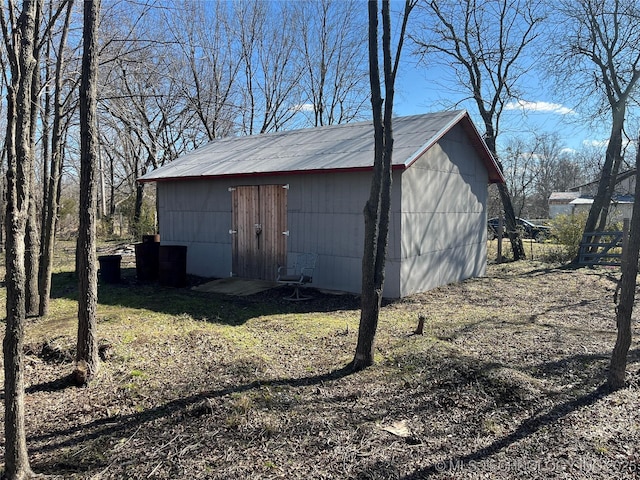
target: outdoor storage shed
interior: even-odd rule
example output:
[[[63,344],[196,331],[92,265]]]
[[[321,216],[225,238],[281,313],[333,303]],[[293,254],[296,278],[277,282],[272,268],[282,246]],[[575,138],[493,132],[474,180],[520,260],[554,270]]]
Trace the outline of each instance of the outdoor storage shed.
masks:
[[[374,155],[374,139],[372,121],[216,140],[140,178],[140,182],[157,182],[158,214],[162,244],[187,245],[187,272],[206,277],[236,276],[274,280],[278,265],[284,265],[298,253],[316,253],[318,258],[312,285],[318,288],[358,293],[361,289],[361,267],[364,237],[363,207],[369,196]],[[392,202],[384,297],[396,298],[428,290],[437,286],[484,274],[486,269],[486,206],[489,183],[504,181],[501,172],[465,110],[395,118],[393,122],[394,141]]]

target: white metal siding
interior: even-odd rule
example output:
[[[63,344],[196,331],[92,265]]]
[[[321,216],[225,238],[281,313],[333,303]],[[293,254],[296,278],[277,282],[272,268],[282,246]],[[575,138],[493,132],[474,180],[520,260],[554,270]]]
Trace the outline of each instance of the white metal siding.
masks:
[[[231,197],[227,187],[216,181],[215,189],[212,182],[202,181],[185,181],[181,182],[158,182],[158,210],[161,240],[161,244],[187,245],[187,273],[207,277],[228,277],[231,271],[231,245],[229,231],[231,224]]]
[[[364,237],[364,224],[363,209],[369,193],[372,172],[353,172],[307,175],[276,176],[242,179],[225,179],[175,182],[160,182],[158,186],[160,231],[162,244],[187,245],[187,273],[207,277],[228,277],[232,268],[231,245],[231,195],[228,189],[236,185],[289,184],[287,220],[288,226],[287,253],[310,252],[319,254],[313,282],[313,287],[357,293],[361,292],[361,267]],[[394,180],[391,223],[385,286],[385,296],[398,297],[400,293],[400,204],[399,173],[395,173]]]
[[[484,275],[486,270],[486,209],[488,176],[485,168],[474,149],[470,146],[464,130],[457,125],[402,175],[402,241],[401,280],[400,297],[471,277]]]
[[[289,179],[290,188],[288,217],[290,234],[289,241],[289,252],[318,252],[318,262],[313,283],[315,287],[357,293],[361,292],[361,270],[364,239],[364,224],[363,209],[369,195],[372,172],[347,172],[296,176]],[[392,207],[396,214],[392,214],[388,259],[399,257],[399,214],[400,197],[398,193]],[[394,271],[392,266],[387,272],[385,295],[396,296],[399,291],[399,275],[388,273]]]

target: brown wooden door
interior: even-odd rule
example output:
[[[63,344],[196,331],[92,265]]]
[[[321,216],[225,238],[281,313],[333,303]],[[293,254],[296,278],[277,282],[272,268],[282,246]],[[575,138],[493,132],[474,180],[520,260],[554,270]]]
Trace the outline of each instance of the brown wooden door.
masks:
[[[286,265],[286,232],[287,190],[281,185],[261,185],[259,186],[239,186],[232,190],[232,219],[233,223],[232,232],[234,236],[232,243],[233,274],[240,277],[270,280],[276,279],[278,265]]]

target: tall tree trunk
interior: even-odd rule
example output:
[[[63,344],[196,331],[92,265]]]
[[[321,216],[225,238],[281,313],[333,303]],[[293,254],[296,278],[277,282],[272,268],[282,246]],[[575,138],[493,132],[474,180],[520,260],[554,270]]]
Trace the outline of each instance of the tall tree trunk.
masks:
[[[116,202],[115,197],[116,189],[115,185],[116,185],[115,173],[114,162],[113,156],[109,156],[109,173],[110,177],[109,196],[109,215],[113,218],[116,212]],[[122,225],[120,225],[120,234],[122,234]]]
[[[138,237],[142,234],[140,222],[141,221],[144,193],[144,184],[137,182],[135,186],[134,214],[133,219],[132,232],[135,237]]]
[[[377,0],[369,0],[368,5],[369,31],[369,57],[371,92],[375,147],[374,154],[374,167],[369,198],[364,207],[365,237],[362,265],[362,281],[361,312],[356,350],[351,366],[353,370],[360,370],[374,363],[374,341],[377,328],[382,297],[382,286],[376,274],[377,245],[379,240],[379,218],[383,177],[384,129],[382,111],[383,101],[381,91],[380,76],[378,58],[378,23]]]
[[[31,317],[39,315],[39,306],[38,271],[40,255],[40,244],[39,239],[37,213],[39,209],[37,204],[37,200],[32,187],[29,197],[28,214],[25,239],[25,255],[26,295],[25,299],[26,303],[26,315]],[[32,168],[30,184],[34,187],[35,173]]]
[[[526,255],[520,234],[510,194],[506,185],[502,183],[498,183],[497,186],[503,207],[505,218],[506,231],[512,248],[513,258],[515,261],[525,259]],[[500,162],[497,163],[502,172],[502,167]]]
[[[6,255],[7,316],[5,337],[3,342],[5,415],[5,476],[9,479],[25,479],[32,475],[26,446],[24,394],[24,361],[23,357],[24,327],[26,312],[25,239],[28,210],[31,174],[33,166],[33,153],[31,149],[31,95],[32,79],[36,66],[33,54],[36,35],[36,1],[24,0],[14,31],[9,32],[3,13],[1,18],[4,39],[11,69],[11,84],[8,88],[7,103],[7,130],[6,141],[8,168],[7,172]]]
[[[50,299],[54,247],[60,191],[60,176],[62,165],[62,149],[63,139],[62,118],[63,114],[62,95],[62,71],[64,64],[64,49],[68,33],[72,10],[73,0],[68,0],[65,22],[61,35],[56,63],[53,108],[53,129],[51,139],[51,149],[50,170],[48,174],[48,185],[46,189],[45,204],[43,215],[43,225],[41,239],[41,253],[39,272],[39,291],[40,297],[39,314],[43,316],[48,314]]]
[[[362,264],[362,281],[361,312],[357,344],[354,358],[351,364],[352,370],[358,371],[374,363],[374,344],[383,294],[391,203],[393,135],[392,130],[392,121],[395,79],[408,17],[415,3],[407,0],[405,6],[402,27],[399,37],[395,60],[391,56],[391,34],[389,2],[382,0],[384,82],[385,86],[385,100],[382,99],[378,55],[378,0],[370,0],[368,4],[369,32],[369,55],[371,94],[374,132],[374,167],[369,199],[364,207],[365,234]]]
[[[595,232],[596,229],[603,230],[606,225],[609,206],[615,185],[616,179],[621,162],[622,140],[622,134],[624,126],[624,118],[626,110],[626,96],[622,96],[618,102],[612,105],[612,126],[608,145],[606,151],[605,160],[598,185],[598,189],[589,212],[584,229],[584,234]],[[588,239],[588,243],[592,243],[592,239]]]
[[[97,120],[97,76],[98,70],[97,28],[100,0],[85,0],[84,5],[83,53],[80,92],[81,161],[80,190],[80,221],[77,254],[79,285],[78,329],[75,376],[78,383],[84,384],[91,380],[99,368],[99,361],[97,339],[97,284],[96,237],[97,187],[97,155],[98,143]]]
[[[39,314],[38,271],[40,254],[40,248],[37,213],[41,210],[35,191],[35,168],[32,168],[30,174],[30,183],[32,187],[29,193],[28,215],[25,240],[26,254],[25,262],[26,276],[26,316],[35,316]],[[31,151],[35,153],[36,149],[36,133],[38,117],[38,108],[34,108],[38,103],[39,90],[41,85],[39,72],[34,69],[30,94],[31,107],[30,112],[30,133]],[[39,49],[34,49],[34,55],[35,65],[39,64]],[[36,24],[39,24],[40,10],[40,1],[36,10]],[[38,41],[36,33],[35,41]]]
[[[603,231],[606,227],[608,216],[608,211],[615,187],[620,166],[622,162],[622,137],[623,131],[624,111],[614,118],[613,124],[605,156],[605,162],[598,186],[598,190],[589,213],[587,224],[590,228],[588,231],[585,226],[585,232],[599,231]],[[594,222],[592,227],[590,221]]]
[[[617,338],[611,357],[608,375],[608,385],[612,390],[624,387],[627,359],[627,355],[632,341],[631,319],[634,303],[638,269],[638,262],[640,247],[640,186],[638,173],[640,169],[640,144],[636,153],[636,180],[634,204],[630,228],[630,235],[626,250],[623,254],[623,261],[622,274],[620,282],[620,295],[619,302],[616,308]]]
[[[506,185],[498,182],[497,187],[503,207],[505,218],[506,231],[512,247],[513,257],[514,261],[525,259],[526,255],[518,227],[512,201],[511,196]],[[504,173],[503,167],[497,155],[496,141],[496,137],[491,118],[488,113],[484,113],[483,116],[485,124],[485,142],[489,150],[496,160],[501,173]]]

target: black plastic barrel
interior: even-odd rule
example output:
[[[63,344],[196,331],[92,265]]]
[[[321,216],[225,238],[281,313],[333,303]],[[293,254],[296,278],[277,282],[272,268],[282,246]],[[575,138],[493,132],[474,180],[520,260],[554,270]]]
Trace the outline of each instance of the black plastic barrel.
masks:
[[[143,239],[143,243],[135,244],[136,272],[137,280],[145,282],[151,282],[158,279],[159,261],[159,250],[160,244],[156,242],[149,242],[145,243]]]
[[[159,250],[159,262],[158,279],[161,286],[184,287],[187,283],[186,273],[187,247],[178,245],[160,245]]]
[[[119,255],[106,255],[104,256],[99,256],[98,258],[100,269],[100,278],[105,283],[119,283],[121,279],[121,261],[122,257]]]

